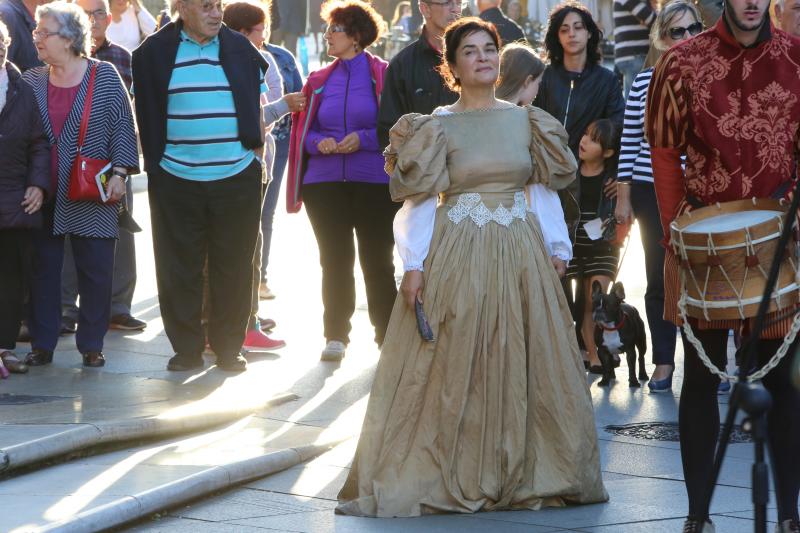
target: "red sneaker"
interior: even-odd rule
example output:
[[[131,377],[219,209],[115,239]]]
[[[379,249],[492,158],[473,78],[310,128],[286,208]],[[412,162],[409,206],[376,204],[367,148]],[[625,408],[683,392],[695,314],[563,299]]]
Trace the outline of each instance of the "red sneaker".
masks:
[[[285,347],[286,343],[281,340],[272,339],[262,332],[254,330],[250,330],[246,335],[242,348],[249,351],[270,351]]]

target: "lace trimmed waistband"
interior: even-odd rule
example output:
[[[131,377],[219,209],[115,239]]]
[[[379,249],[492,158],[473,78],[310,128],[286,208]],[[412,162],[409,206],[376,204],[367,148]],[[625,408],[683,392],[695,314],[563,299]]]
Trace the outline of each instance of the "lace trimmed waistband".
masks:
[[[527,216],[527,204],[525,195],[523,191],[516,192],[490,193],[480,193],[474,192],[448,196],[443,199],[443,203],[450,207],[447,212],[448,217],[454,224],[458,224],[468,217],[478,226],[482,227],[492,221],[507,228],[515,219],[524,220]],[[491,198],[490,203],[497,205],[493,210],[486,206],[484,200]],[[503,205],[504,201],[511,204],[510,208]]]

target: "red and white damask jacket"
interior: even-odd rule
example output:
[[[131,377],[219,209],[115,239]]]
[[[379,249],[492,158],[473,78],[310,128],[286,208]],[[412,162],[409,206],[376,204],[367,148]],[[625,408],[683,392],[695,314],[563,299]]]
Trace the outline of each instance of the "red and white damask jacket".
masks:
[[[750,198],[779,197],[789,193],[797,173],[800,144],[800,41],[770,24],[765,24],[753,46],[745,47],[735,40],[723,15],[714,27],[670,49],[657,63],[649,89],[645,122],[651,149],[655,185],[666,245],[669,239],[669,224],[694,206]],[[677,323],[677,263],[672,253],[668,253],[665,266],[665,318]],[[738,321],[721,321],[704,325],[713,328],[736,327]],[[775,338],[785,329],[777,323],[765,336]],[[680,156],[686,154],[685,172],[681,167]]]

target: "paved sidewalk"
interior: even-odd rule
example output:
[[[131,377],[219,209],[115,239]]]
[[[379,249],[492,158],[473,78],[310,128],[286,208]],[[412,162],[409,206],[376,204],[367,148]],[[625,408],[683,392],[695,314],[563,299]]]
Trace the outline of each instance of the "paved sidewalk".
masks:
[[[136,178],[135,217],[145,231],[136,235],[139,275],[133,314],[148,321],[147,330],[137,333],[109,332],[106,341],[107,366],[102,369],[83,369],[72,337],[63,337],[52,365],[0,382],[0,449],[79,426],[157,416],[163,417],[261,403],[280,393],[293,392],[297,399],[198,433],[145,442],[137,441],[109,451],[0,479],[0,508],[14,511],[0,513],[0,531],[30,531],[124,497],[130,498],[206,470],[280,450],[352,436],[358,433],[378,355],[367,316],[362,280],[357,273],[358,303],[348,355],[340,365],[318,362],[322,346],[319,266],[316,245],[305,215],[286,216],[280,208],[276,221],[269,283],[279,298],[262,304],[262,313],[279,321],[273,336],[287,340],[288,347],[276,353],[250,354],[250,370],[238,376],[215,369],[212,356],[201,373],[171,373],[164,368],[172,353],[158,314],[147,203],[143,179]],[[681,373],[677,371],[673,394],[650,395],[645,387],[634,391],[622,380],[607,390],[592,386],[604,476],[612,500],[607,504],[529,512],[484,513],[473,516],[434,516],[415,519],[362,519],[334,515],[337,493],[346,475],[356,443],[353,437],[323,455],[279,473],[130,525],[130,531],[209,532],[287,531],[292,532],[385,532],[516,531],[679,532],[686,510],[678,443],[611,435],[605,426],[644,422],[676,422]],[[718,533],[752,532],[749,484],[751,451],[749,444],[731,445],[712,508]],[[621,273],[631,303],[644,310],[641,249],[631,246]],[[24,354],[28,346],[20,345],[17,353]]]

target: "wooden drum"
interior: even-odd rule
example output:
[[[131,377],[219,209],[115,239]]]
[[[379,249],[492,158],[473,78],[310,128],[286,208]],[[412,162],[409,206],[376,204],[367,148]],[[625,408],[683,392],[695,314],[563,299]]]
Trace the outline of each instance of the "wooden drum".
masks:
[[[728,202],[696,209],[681,216],[672,222],[670,230],[672,246],[680,263],[681,297],[685,299],[687,314],[691,317],[709,320],[744,319],[755,316],[762,297],[788,208],[780,201],[768,199],[754,199]],[[781,257],[781,265],[777,285],[770,302],[769,313],[798,304],[797,263],[797,240],[793,237]]]

